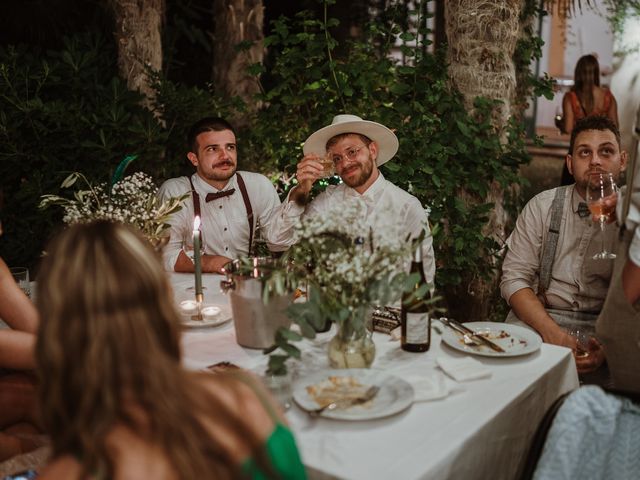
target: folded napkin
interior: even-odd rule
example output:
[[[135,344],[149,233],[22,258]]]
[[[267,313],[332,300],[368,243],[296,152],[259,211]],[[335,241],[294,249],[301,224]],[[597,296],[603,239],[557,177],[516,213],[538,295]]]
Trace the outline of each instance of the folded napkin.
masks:
[[[461,382],[485,378],[491,377],[491,370],[484,365],[482,363],[471,357],[455,358],[439,356],[436,361],[438,365],[444,372],[455,380]]]
[[[414,390],[414,402],[420,402],[438,400],[445,398],[456,389],[456,386],[439,371],[431,371],[428,375],[410,374],[403,377],[404,380],[411,384]]]

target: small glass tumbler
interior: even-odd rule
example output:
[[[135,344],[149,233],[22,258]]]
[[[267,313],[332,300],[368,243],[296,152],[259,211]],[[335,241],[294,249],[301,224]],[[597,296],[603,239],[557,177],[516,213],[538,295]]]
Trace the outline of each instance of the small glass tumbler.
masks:
[[[330,154],[326,154],[325,156],[318,159],[323,167],[323,171],[320,178],[329,178],[335,175],[335,166],[332,158]]]
[[[29,297],[31,297],[31,290],[29,274],[29,270],[25,267],[11,267],[10,271],[14,279],[24,293]]]
[[[589,347],[590,339],[592,335],[591,333],[584,329],[579,327],[570,327],[565,329],[567,334],[570,336],[568,347],[572,349],[575,357],[578,358],[584,358],[589,356],[590,352]]]
[[[265,374],[263,377],[263,382],[274,398],[282,408],[284,412],[291,407],[292,397],[292,377],[290,371],[283,375],[275,375]]]

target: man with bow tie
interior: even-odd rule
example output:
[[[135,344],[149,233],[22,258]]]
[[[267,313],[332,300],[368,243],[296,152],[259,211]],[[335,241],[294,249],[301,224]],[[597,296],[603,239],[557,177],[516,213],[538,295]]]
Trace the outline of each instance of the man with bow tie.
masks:
[[[418,199],[385,179],[378,167],[393,158],[399,147],[398,139],[392,131],[383,125],[348,114],[335,115],[331,124],[320,129],[309,136],[303,146],[304,158],[298,163],[296,176],[299,184],[290,192],[287,201],[282,204],[283,218],[315,215],[348,201],[359,201],[365,203],[367,224],[372,227],[373,234],[384,229],[394,229],[403,238],[407,237],[416,238],[424,231],[425,235],[422,245],[422,254],[425,276],[428,282],[432,282],[435,274],[435,260],[426,211]],[[323,164],[323,158],[332,164],[343,183],[330,186],[309,203],[308,199],[313,183],[326,175]],[[287,235],[284,225],[280,233],[282,239]],[[293,241],[290,231],[289,242]]]
[[[575,179],[575,184],[542,192],[529,201],[518,217],[515,228],[506,243],[508,249],[504,260],[501,293],[512,309],[506,319],[509,324],[523,322],[540,334],[544,342],[576,348],[576,341],[568,335],[567,329],[577,328],[592,334],[595,328],[595,321],[605,299],[612,273],[613,260],[592,258],[604,245],[607,251],[614,251],[618,228],[611,224],[602,233],[598,224],[593,222],[586,203],[586,194],[589,175],[595,173],[610,173],[617,182],[620,174],[626,168],[627,154],[621,150],[619,129],[607,117],[585,117],[577,122],[571,134],[569,152],[566,157],[566,164]],[[576,356],[576,365],[580,374],[594,372],[604,361],[604,351],[594,338],[588,343],[589,355],[585,357]]]
[[[159,196],[163,199],[180,196],[187,192],[192,193],[183,203],[182,208],[169,219],[171,238],[163,252],[165,268],[170,271],[185,272],[194,272],[194,263],[185,252],[184,245],[191,245],[195,215],[200,216],[204,251],[202,258],[202,272],[222,273],[222,267],[231,260],[248,254],[252,249],[258,227],[272,252],[288,248],[277,243],[274,234],[276,227],[274,218],[279,212],[280,200],[272,183],[263,175],[246,171],[238,172],[236,136],[233,128],[224,118],[208,117],[200,120],[191,127],[188,134],[189,151],[187,157],[197,170],[191,177],[180,177],[167,180],[159,189]]]

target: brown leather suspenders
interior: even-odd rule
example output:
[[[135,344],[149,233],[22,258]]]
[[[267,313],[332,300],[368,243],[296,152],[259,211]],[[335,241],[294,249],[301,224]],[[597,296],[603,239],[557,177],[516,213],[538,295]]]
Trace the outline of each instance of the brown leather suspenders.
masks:
[[[252,208],[244,180],[242,178],[238,173],[236,173],[238,186],[241,192],[245,206],[247,214],[247,218],[249,226],[249,239],[248,254],[251,255],[253,236],[254,229],[253,216],[253,212]]]

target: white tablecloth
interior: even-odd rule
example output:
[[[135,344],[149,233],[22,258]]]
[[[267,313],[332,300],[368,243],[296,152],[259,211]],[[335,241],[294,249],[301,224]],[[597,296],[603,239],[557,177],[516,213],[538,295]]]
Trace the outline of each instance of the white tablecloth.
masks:
[[[532,435],[543,415],[557,397],[578,387],[578,379],[570,349],[544,344],[539,351],[522,357],[502,358],[475,357],[491,370],[492,377],[458,384],[453,393],[441,400],[417,403],[404,412],[384,419],[356,422],[323,419],[311,420],[298,406],[293,406],[286,415],[296,436],[303,460],[312,478],[377,479],[514,479],[525,457]],[[260,350],[245,349],[237,345],[232,321],[220,327],[188,330],[183,337],[184,362],[187,367],[197,369],[222,361],[228,361],[261,373],[267,360]],[[387,335],[374,334],[377,352],[373,367],[401,377],[408,371],[436,372],[435,359],[439,356],[461,358],[465,355],[440,344],[440,337],[434,329],[431,349],[424,354],[403,352]],[[327,333],[318,336],[314,341],[302,343],[303,357],[301,362],[291,361],[294,372],[294,381],[312,371],[327,368],[326,345],[333,334]],[[228,304],[226,297],[218,291],[220,276],[205,275],[205,301]],[[177,301],[192,297],[193,293],[184,289],[193,283],[193,275],[171,274]]]

